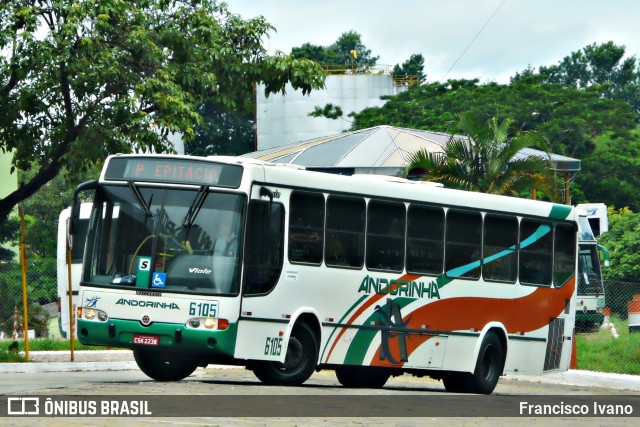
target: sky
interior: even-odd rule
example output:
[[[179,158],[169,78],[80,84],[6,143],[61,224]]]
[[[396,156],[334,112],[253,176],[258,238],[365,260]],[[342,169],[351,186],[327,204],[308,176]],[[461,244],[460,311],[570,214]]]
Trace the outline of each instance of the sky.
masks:
[[[277,29],[264,41],[270,55],[278,51],[287,53],[306,42],[316,45],[327,46],[335,42],[342,33],[352,30],[361,34],[363,43],[375,55],[379,55],[378,65],[399,65],[416,52],[424,56],[427,81],[442,81],[459,78],[478,78],[483,82],[508,83],[510,77],[530,66],[535,68],[557,64],[566,56],[591,44],[610,41],[626,47],[626,56],[640,57],[640,1],[634,0],[349,0],[225,0],[230,10],[246,19],[261,15]]]

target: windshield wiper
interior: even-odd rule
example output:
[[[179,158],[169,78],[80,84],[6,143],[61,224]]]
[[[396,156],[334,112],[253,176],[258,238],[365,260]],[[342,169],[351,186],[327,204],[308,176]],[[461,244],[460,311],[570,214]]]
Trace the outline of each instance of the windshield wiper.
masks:
[[[146,217],[151,217],[152,215],[150,209],[139,190],[133,181],[127,181],[128,185],[139,204],[144,213]]]
[[[194,200],[188,210],[183,221],[182,225],[188,229],[190,228],[198,214],[208,194],[207,190],[207,186],[204,185],[199,188]]]

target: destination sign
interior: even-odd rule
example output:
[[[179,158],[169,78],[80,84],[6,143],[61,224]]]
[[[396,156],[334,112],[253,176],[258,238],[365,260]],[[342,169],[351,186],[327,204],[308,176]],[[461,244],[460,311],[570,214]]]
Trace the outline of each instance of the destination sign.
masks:
[[[123,157],[110,159],[105,175],[106,180],[174,183],[217,186],[234,188],[238,188],[241,182],[243,169],[240,165],[232,165],[196,160],[188,160],[181,158],[159,157]]]

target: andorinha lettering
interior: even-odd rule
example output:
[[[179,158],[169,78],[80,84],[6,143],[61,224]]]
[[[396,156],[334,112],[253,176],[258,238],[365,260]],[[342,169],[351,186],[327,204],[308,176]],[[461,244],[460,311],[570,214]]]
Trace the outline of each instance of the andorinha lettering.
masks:
[[[380,278],[374,278],[366,275],[359,286],[358,293],[363,292],[369,294],[373,293],[393,295],[417,298],[435,298],[440,299],[439,289],[435,280],[429,283],[421,282]]]
[[[165,309],[178,310],[180,309],[177,303],[171,302],[150,301],[146,301],[134,300],[123,298],[119,298],[115,305],[122,305],[138,307],[160,308]]]

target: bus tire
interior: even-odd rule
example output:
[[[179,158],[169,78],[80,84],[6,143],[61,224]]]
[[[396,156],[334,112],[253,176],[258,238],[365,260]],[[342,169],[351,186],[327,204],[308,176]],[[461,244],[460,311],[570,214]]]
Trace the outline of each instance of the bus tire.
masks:
[[[494,390],[502,373],[504,365],[504,350],[501,342],[496,333],[492,332],[488,332],[482,342],[478,356],[475,369],[473,374],[456,372],[451,372],[443,377],[443,381],[446,391],[460,393],[491,394]]]
[[[318,347],[317,340],[313,331],[307,323],[301,322],[295,325],[290,336],[284,363],[268,361],[261,361],[254,364],[252,369],[257,378],[265,384],[272,385],[283,385],[294,386],[303,384],[313,373],[317,365],[318,353]]]
[[[354,388],[382,388],[386,383],[390,377],[390,373],[384,369],[359,366],[342,366],[336,368],[335,372],[338,380],[343,387]]]
[[[191,375],[197,369],[197,363],[189,358],[188,356],[169,352],[152,351],[140,349],[134,349],[133,352],[135,361],[142,372],[151,378],[157,381],[179,381]]]

